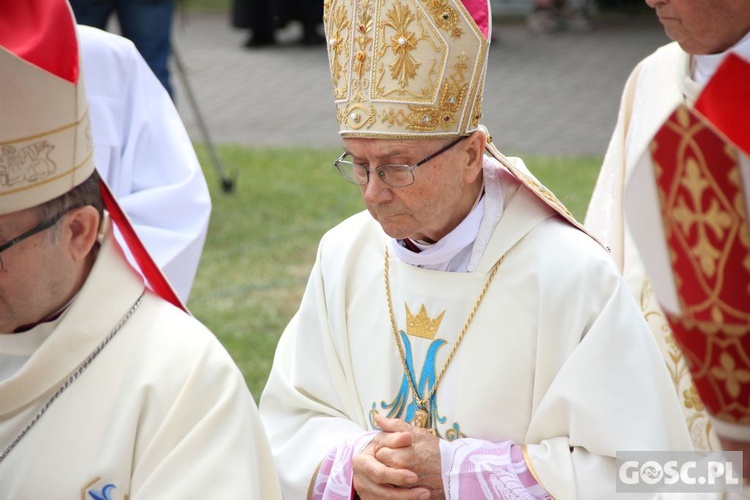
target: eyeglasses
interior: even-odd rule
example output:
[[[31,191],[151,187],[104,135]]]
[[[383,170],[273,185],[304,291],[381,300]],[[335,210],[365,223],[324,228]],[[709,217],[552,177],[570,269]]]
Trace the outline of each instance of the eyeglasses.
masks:
[[[11,240],[1,245],[0,246],[0,254],[12,247],[24,240],[51,227],[58,222],[58,220],[70,210],[70,209],[61,212],[49,219],[40,223],[34,227]],[[3,271],[4,266],[1,254],[0,257],[0,271]]]
[[[386,184],[392,187],[405,187],[414,183],[415,179],[413,171],[417,168],[438,156],[453,147],[468,136],[462,136],[457,139],[435,153],[428,156],[411,166],[403,164],[387,164],[379,165],[373,169],[369,169],[362,165],[351,161],[351,155],[345,152],[339,158],[333,162],[343,178],[349,182],[362,186],[369,182],[369,176],[371,172],[375,172],[379,179]]]

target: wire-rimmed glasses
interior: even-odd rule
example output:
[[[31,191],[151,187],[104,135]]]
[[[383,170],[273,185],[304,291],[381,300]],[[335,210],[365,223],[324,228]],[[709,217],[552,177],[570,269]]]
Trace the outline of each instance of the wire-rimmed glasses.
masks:
[[[333,163],[343,178],[349,182],[362,186],[368,184],[370,173],[374,172],[382,182],[392,187],[405,187],[414,183],[415,179],[413,171],[417,168],[438,156],[453,147],[468,136],[461,136],[444,147],[435,153],[429,155],[413,165],[397,164],[383,164],[371,169],[368,168],[351,160],[352,156],[345,152],[336,160]]]
[[[27,231],[5,243],[0,246],[0,271],[4,270],[4,265],[2,257],[2,253],[12,247],[24,240],[51,227],[58,222],[58,220],[70,210],[70,209],[60,212],[51,218],[40,223]]]

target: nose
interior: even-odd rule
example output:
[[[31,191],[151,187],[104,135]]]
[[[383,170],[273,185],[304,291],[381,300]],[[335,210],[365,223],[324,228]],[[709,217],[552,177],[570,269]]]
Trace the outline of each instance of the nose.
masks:
[[[645,3],[651,8],[656,8],[657,5],[661,4],[666,3],[666,0],[645,0]]]
[[[388,200],[392,194],[392,188],[383,182],[378,175],[377,176],[374,172],[369,175],[369,180],[367,184],[361,187],[363,199],[367,205],[376,205]]]

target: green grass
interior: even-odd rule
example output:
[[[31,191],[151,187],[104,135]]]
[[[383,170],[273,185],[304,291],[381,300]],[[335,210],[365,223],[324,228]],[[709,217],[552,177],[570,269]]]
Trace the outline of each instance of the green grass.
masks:
[[[227,11],[232,7],[232,0],[178,0],[177,5],[178,9],[197,10]]]
[[[226,347],[242,371],[255,398],[259,398],[267,378],[278,338],[299,304],[316,252],[318,241],[325,231],[349,215],[364,209],[358,190],[341,180],[330,163],[341,151],[334,150],[247,148],[221,145],[219,152],[224,170],[238,173],[234,193],[222,193],[218,177],[205,148],[198,145],[197,150],[211,191],[213,208],[207,240],[189,303],[190,311],[211,329]],[[526,162],[540,180],[553,190],[577,217],[583,216],[600,164],[600,158],[567,158],[525,157]]]
[[[603,159],[599,157],[572,158],[568,157],[546,157],[530,155],[520,155],[524,160],[525,164],[538,179],[555,193],[560,200],[573,214],[579,221],[583,220],[594,185]]]

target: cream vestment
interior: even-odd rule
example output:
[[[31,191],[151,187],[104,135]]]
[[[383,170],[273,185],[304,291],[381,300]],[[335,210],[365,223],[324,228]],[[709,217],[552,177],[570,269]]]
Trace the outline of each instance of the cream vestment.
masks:
[[[0,464],[0,498],[41,498],[182,499],[191,498],[280,499],[277,480],[264,431],[253,399],[239,370],[213,334],[193,318],[146,290],[138,307],[76,380],[66,388]],[[127,263],[113,239],[107,237],[87,281],[65,313],[53,323],[43,323],[24,333],[0,334],[2,361],[31,356],[11,377],[0,381],[0,454],[19,435],[56,391],[106,338],[145,292],[142,280]]]
[[[476,271],[463,273],[428,270],[409,265],[390,254],[389,275],[395,319],[413,377],[423,389],[431,387],[496,261],[504,258],[462,342],[443,377],[430,408],[437,436],[450,440],[464,437],[525,444],[526,462],[542,486],[557,498],[604,498],[615,493],[615,451],[687,449],[692,448],[675,393],[659,352],[638,308],[606,251],[590,237],[566,222],[495,160],[485,163],[485,204],[503,200],[502,218],[486,230],[488,240],[474,243],[480,253]],[[344,440],[373,429],[373,413],[412,420],[415,404],[408,387],[390,324],[384,282],[384,254],[392,241],[366,211],[346,220],[323,237],[301,306],[282,336],[260,406],[286,498],[305,498],[314,471],[325,454]],[[527,173],[520,160],[515,166]]]

